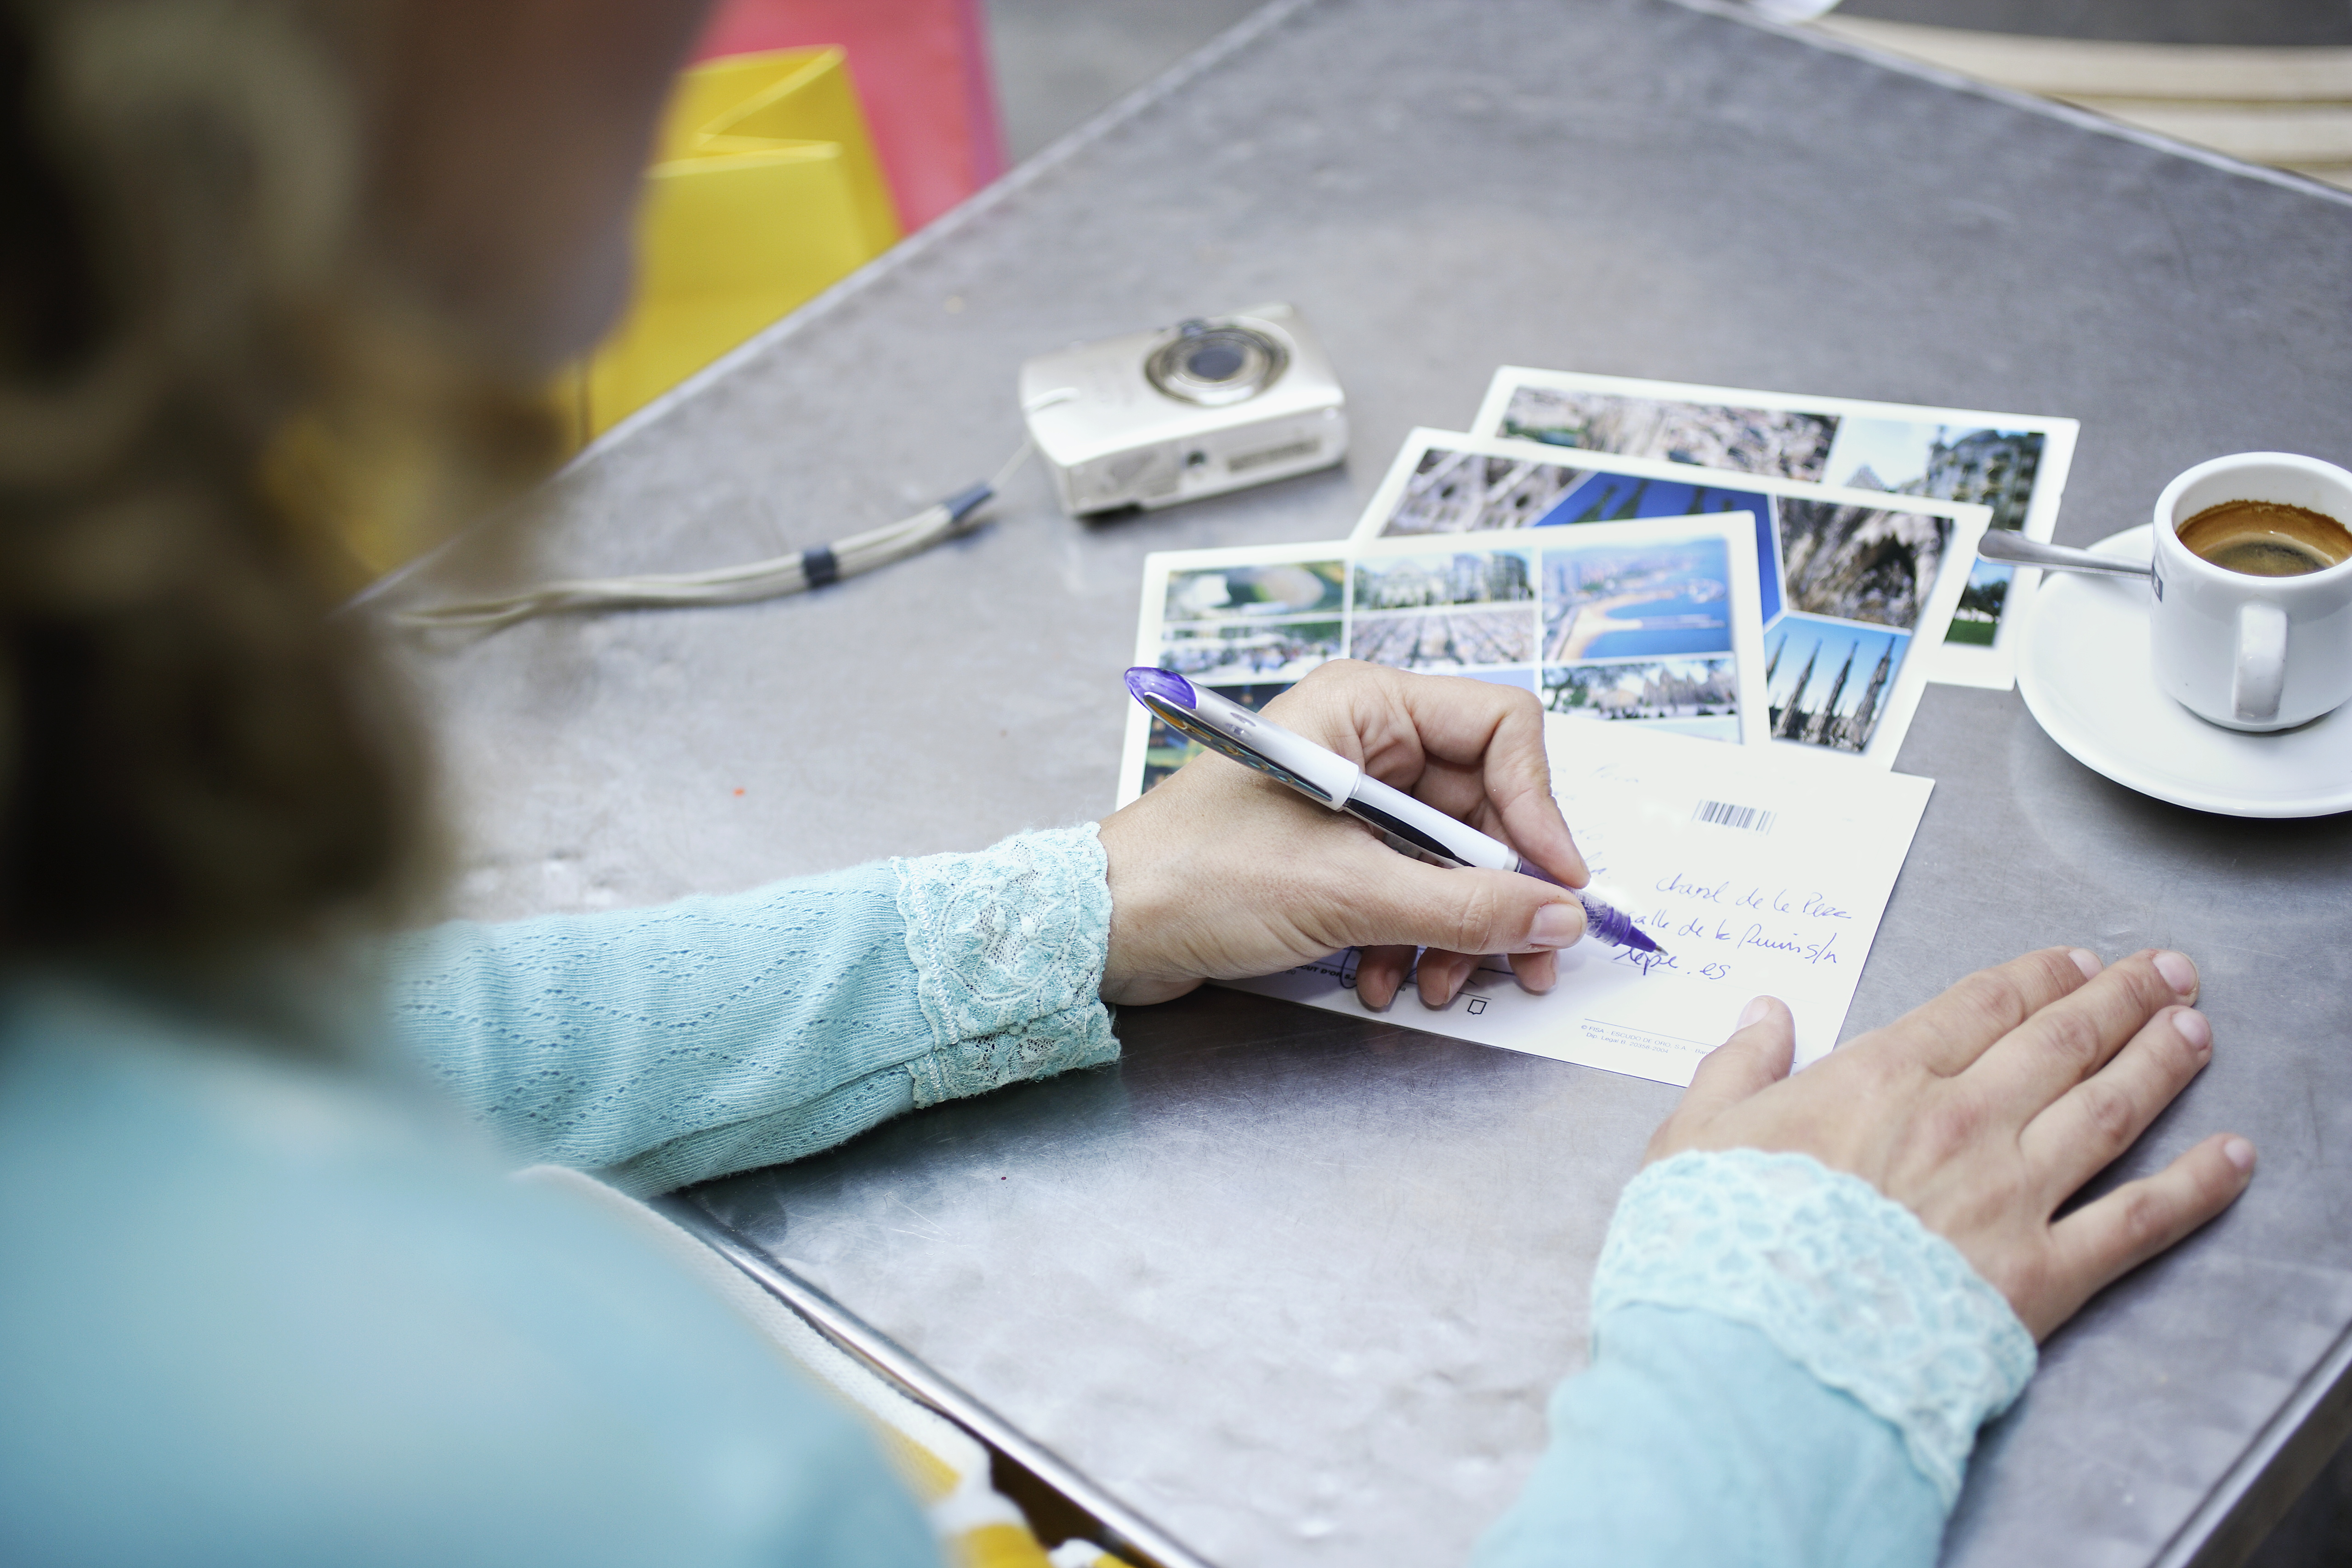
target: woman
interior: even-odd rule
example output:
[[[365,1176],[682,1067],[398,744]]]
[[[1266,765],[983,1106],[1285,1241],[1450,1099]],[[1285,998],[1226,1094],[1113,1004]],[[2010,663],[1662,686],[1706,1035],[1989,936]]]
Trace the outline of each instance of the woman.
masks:
[[[1442,1005],[1487,951],[1541,989],[1582,919],[1559,889],[1525,878],[1419,867],[1252,773],[1210,756],[1104,823],[644,912],[383,935],[424,895],[431,835],[399,707],[362,641],[334,626],[330,517],[448,514],[530,464],[534,425],[518,388],[593,339],[620,297],[628,205],[658,99],[697,18],[656,0],[9,0],[0,14],[0,1138],[6,1427],[0,1438],[0,1557],[11,1563],[924,1563],[937,1552],[926,1521],[849,1423],[779,1368],[744,1327],[593,1213],[496,1179],[502,1164],[557,1159],[641,1193],[809,1152],[912,1107],[1115,1057],[1108,1011],[1358,944],[1365,1000],[1387,1005],[1418,949],[1421,996]],[[2221,1211],[2250,1179],[2252,1149],[2221,1136],[2052,1225],[2056,1206],[2125,1149],[2201,1067],[2210,1047],[2185,958],[2051,951],[1987,972],[1793,1079],[1787,1011],[1763,998],[1701,1072],[1627,1194],[1596,1281],[1594,1364],[1559,1395],[1554,1442],[1526,1494],[1482,1548],[1485,1561],[1926,1563],[1979,1421],[2016,1394],[2043,1336],[2103,1285]],[[1300,684],[1280,716],[1580,884],[1585,870],[1546,786],[1538,716],[1525,694],[1342,665]]]

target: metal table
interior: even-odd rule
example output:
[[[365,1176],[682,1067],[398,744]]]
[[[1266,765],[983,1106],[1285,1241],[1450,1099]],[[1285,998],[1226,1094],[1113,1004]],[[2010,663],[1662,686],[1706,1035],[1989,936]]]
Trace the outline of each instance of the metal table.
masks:
[[[2084,431],[2059,536],[2080,543],[2140,520],[2166,478],[2203,456],[2252,447],[2352,455],[2352,205],[2304,184],[2109,131],[2083,117],[1659,0],[1283,3],[810,307],[584,457],[532,519],[542,568],[596,573],[718,565],[887,521],[992,468],[1017,437],[1013,367],[1038,349],[1274,298],[1299,302],[1325,336],[1350,391],[1358,451],[1345,469],[1169,512],[1081,526],[1060,518],[1032,473],[980,535],[888,572],[769,606],[545,622],[412,659],[439,731],[463,840],[457,906],[482,917],[647,903],[1098,816],[1111,794],[1142,554],[1343,533],[1408,426],[1462,422],[1500,362],[2080,416]],[[1212,1560],[1229,1564],[1457,1562],[1538,1454],[1545,1392],[1583,1359],[1586,1282],[1613,1197],[1673,1089],[1414,1033],[1415,1002],[1360,1021],[1217,990],[1121,1016],[1122,1065],[913,1115],[829,1155],[706,1187],[699,1200]],[[2350,819],[2249,823],[2174,810],[2090,774],[2046,741],[2014,695],[1931,688],[1898,765],[1939,782],[1846,1026],[1867,1030],[1969,969],[2044,942],[2180,946],[2202,963],[2216,1059],[2121,1173],[2147,1170],[2210,1129],[2241,1129],[2263,1148],[2262,1176],[2228,1217],[2098,1300],[2052,1343],[2028,1398],[1985,1438],[1948,1542],[1955,1563],[2233,1562],[2341,1433],[2352,1336]],[[505,525],[482,531],[397,591],[431,593],[494,570]]]

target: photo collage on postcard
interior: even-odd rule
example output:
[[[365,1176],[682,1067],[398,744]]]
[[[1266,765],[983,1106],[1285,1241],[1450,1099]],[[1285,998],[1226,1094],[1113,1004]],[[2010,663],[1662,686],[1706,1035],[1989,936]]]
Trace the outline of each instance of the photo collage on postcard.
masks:
[[[1925,407],[1508,367],[1496,372],[1472,432],[1616,456],[1664,460],[1710,469],[1986,506],[1990,526],[2048,541],[2053,533],[2078,429],[2073,419]],[[2000,689],[2011,685],[2013,661],[2001,636],[2005,618],[2022,609],[2034,574],[1998,562],[1975,560],[1927,671],[1927,678]],[[1842,661],[1846,650],[1810,642],[1805,648]]]
[[[1345,657],[1423,673],[1462,677],[1516,687],[1539,696],[1549,710],[1738,742],[1765,739],[1765,670],[1753,521],[1740,512],[1490,540],[1413,539],[1169,552],[1150,557],[1136,660],[1169,669],[1256,710],[1323,660]],[[1124,799],[1149,788],[1189,759],[1197,747],[1138,709],[1130,714],[1129,765],[1123,770]]]
[[[1539,547],[1475,551],[1369,545],[1355,562],[1350,657],[1417,671],[1464,674],[1531,689],[1551,711],[1591,719],[1636,722],[1717,740],[1740,742],[1742,704],[1733,620],[1734,539],[1720,531],[1682,531],[1667,527],[1652,538],[1547,537]]]
[[[1440,538],[1531,530],[1543,540],[1529,554],[1544,605],[1535,679],[1548,711],[1595,717],[1636,717],[1732,740],[1752,732],[1726,720],[1721,601],[1710,600],[1712,560],[1703,548],[1665,546],[1685,517],[1740,515],[1759,573],[1755,628],[1763,652],[1761,732],[1772,740],[1890,764],[1927,675],[1911,646],[1938,639],[1958,604],[1989,507],[1824,485],[1769,473],[1719,480],[1676,461],[1607,456],[1581,461],[1544,444],[1415,430],[1357,527],[1358,547],[1427,551]],[[1632,530],[1605,552],[1580,546],[1588,531]],[[1792,437],[1779,460],[1799,464],[1803,442]]]
[[[1348,576],[1344,545],[1327,543],[1298,549],[1211,551],[1149,558],[1137,663],[1159,665],[1255,711],[1316,666],[1343,654]],[[1149,787],[1186,762],[1200,747],[1156,720],[1149,720],[1139,786],[1134,766],[1122,770],[1130,795]],[[1148,721],[1140,708],[1129,710],[1130,726]],[[1190,562],[1171,571],[1164,563]]]

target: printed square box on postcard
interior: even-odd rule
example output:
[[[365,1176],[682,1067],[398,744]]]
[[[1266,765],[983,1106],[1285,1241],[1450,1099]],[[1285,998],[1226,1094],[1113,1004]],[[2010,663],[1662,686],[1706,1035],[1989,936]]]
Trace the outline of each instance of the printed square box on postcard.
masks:
[[[2052,538],[2080,426],[2075,419],[1906,405],[1507,366],[1496,371],[1471,429],[1476,435],[1521,438],[1593,452],[1675,461],[1725,472],[1770,476],[1984,504],[1992,508],[1991,524],[2045,541]],[[2013,685],[2013,618],[2025,612],[2041,574],[2033,569],[1976,561],[1944,639],[1927,661],[1929,679],[2000,689]]]
[[[1422,428],[1409,436],[1355,528],[1357,540],[1451,536],[1609,524],[1640,526],[1639,520],[1741,510],[1754,520],[1771,739],[1891,767],[1929,674],[1922,652],[1938,644],[1964,589],[1991,510],[1983,505],[1839,488],[1769,476],[1722,474],[1664,459],[1638,458]]]

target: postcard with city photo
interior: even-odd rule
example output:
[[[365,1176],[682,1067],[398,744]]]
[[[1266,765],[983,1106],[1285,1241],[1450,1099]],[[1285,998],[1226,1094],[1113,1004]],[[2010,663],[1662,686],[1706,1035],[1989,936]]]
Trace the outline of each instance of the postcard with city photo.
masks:
[[[1586,478],[1585,471],[1556,461],[1496,457],[1476,453],[1432,449],[1427,464],[1409,477],[1389,510],[1391,533],[1455,534],[1531,526],[1552,510],[1561,496]]]
[[[1732,513],[1547,530],[1537,557],[1541,614],[1538,694],[1547,710],[1575,718],[1622,722],[1734,742],[1766,740],[1760,675],[1761,624],[1753,526],[1748,513]]]
[[[1240,563],[1171,574],[1167,584],[1163,616],[1164,624],[1250,621],[1313,616],[1336,616],[1343,607],[1347,583],[1343,559],[1283,561],[1258,564]]]
[[[1309,621],[1268,621],[1177,626],[1165,628],[1157,663],[1191,679],[1211,684],[1295,680],[1325,660],[1342,656],[1343,621],[1336,617]]]
[[[1634,722],[1647,728],[1734,742],[1741,742],[1744,720],[1755,705],[1741,705],[1738,694],[1738,663],[1729,656],[1651,661],[1630,660],[1543,668],[1541,699],[1547,711],[1571,718]]]
[[[1482,541],[1456,552],[1376,552],[1366,561],[1347,542],[1244,547],[1154,554],[1148,558],[1135,660],[1170,669],[1255,710],[1328,658],[1349,656],[1419,671],[1461,675],[1535,690],[1538,605],[1528,551],[1515,542],[1500,548]],[[1135,707],[1130,710],[1120,776],[1121,805],[1158,783],[1200,750]]]
[[[2047,541],[2053,531],[2079,428],[2074,419],[1923,406],[1506,366],[1496,372],[1472,429],[1475,434],[1527,439],[1570,449],[1668,460],[1726,472],[1774,477],[1988,505],[1992,525]],[[1926,658],[1929,679],[2001,689],[2013,684],[2012,650],[2002,627],[2029,600],[2038,572],[1976,560],[1942,640]]]
[[[1522,549],[1466,548],[1442,552],[1413,549],[1399,552],[1371,552],[1355,557],[1351,573],[1349,657],[1426,673],[1476,674],[1531,688],[1538,626],[1537,597],[1529,552]]]
[[[1780,618],[1766,639],[1766,679],[1769,694],[1769,730],[1773,739],[1850,751],[1863,750],[1891,691],[1894,672],[1904,665],[1910,635],[1887,626],[1865,626],[1793,612]]]
[[[1162,552],[1148,556],[1134,662],[1171,669],[1255,711],[1318,664],[1344,654],[1350,546],[1327,542]],[[1122,805],[1180,767],[1201,749],[1129,702],[1118,800]]]
[[[1556,489],[1550,510],[1530,520],[1511,516],[1513,529],[1583,531],[1689,515],[1748,514],[1759,571],[1759,632],[1767,641],[1782,617],[1792,615],[1900,632],[1881,679],[1861,674],[1839,689],[1833,708],[1840,722],[1801,725],[1772,738],[1890,765],[1915,711],[1929,660],[1910,651],[1935,647],[1953,616],[1990,513],[1985,505],[1822,485],[1772,474],[1719,479],[1672,460],[1605,455],[1573,468],[1576,479]],[[1397,539],[1405,548],[1428,548],[1430,512],[1404,507],[1428,475],[1550,463],[1550,449],[1534,443],[1418,429],[1409,437],[1357,525],[1356,539]],[[1706,671],[1660,669],[1648,684],[1596,685],[1597,677],[1558,678],[1543,689],[1548,704],[1562,711],[1692,710],[1705,702]]]
[[[1234,548],[1152,554],[1146,562],[1135,661],[1170,669],[1255,711],[1322,661],[1343,655],[1408,669],[1497,682],[1545,696],[1544,682],[1584,681],[1584,698],[1549,704],[1561,710],[1760,744],[1766,738],[1767,710],[1754,527],[1745,512],[1528,534]],[[1123,805],[1181,766],[1199,748],[1130,703],[1118,797]]]
[[[1159,664],[1191,679],[1211,683],[1290,681],[1341,651],[1346,581],[1344,560],[1310,558],[1221,563],[1171,573],[1161,590]]]

